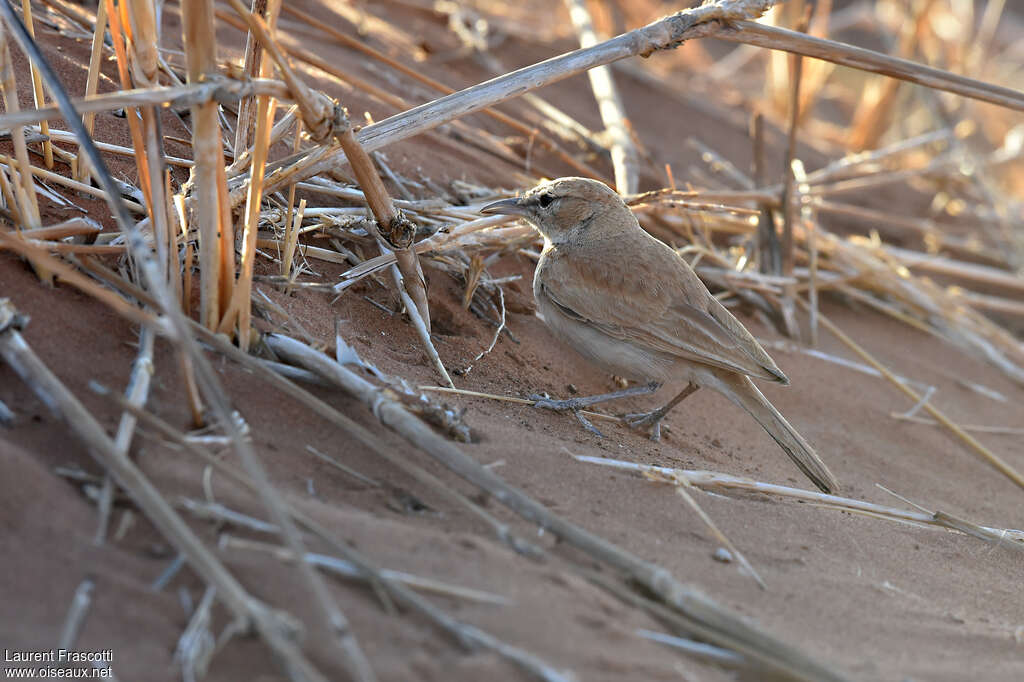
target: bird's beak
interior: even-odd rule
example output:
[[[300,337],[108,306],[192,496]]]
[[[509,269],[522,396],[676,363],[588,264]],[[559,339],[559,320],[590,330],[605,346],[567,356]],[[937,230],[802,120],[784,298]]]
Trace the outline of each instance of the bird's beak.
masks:
[[[514,198],[499,201],[492,203],[481,208],[479,212],[483,214],[493,214],[514,215],[527,216],[529,212],[527,208],[519,203],[519,199]]]

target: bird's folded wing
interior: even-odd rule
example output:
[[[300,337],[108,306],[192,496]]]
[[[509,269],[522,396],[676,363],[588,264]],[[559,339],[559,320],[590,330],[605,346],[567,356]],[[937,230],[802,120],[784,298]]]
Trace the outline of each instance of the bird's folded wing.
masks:
[[[631,267],[624,253],[605,249],[599,254],[588,254],[587,258],[551,258],[545,270],[541,294],[546,295],[561,313],[570,318],[587,323],[611,337],[690,360],[753,376],[788,383],[783,373],[747,330],[710,294],[690,267],[669,248],[653,255],[658,262],[647,262],[647,268]],[[614,262],[602,263],[608,257],[615,258]]]

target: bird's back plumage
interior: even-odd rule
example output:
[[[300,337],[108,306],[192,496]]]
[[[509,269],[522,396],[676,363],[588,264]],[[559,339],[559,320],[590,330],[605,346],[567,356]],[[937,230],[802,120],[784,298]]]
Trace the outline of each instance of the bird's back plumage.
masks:
[[[668,246],[643,231],[627,208],[623,206],[633,225],[620,225],[613,233],[598,235],[583,244],[573,246],[571,256],[554,246],[546,249],[538,266],[536,294],[550,299],[558,313],[578,322],[591,325],[613,339],[637,344],[651,351],[748,375],[788,383],[785,375],[741,323],[710,294],[689,265]],[[631,263],[631,253],[643,252],[643,262]]]

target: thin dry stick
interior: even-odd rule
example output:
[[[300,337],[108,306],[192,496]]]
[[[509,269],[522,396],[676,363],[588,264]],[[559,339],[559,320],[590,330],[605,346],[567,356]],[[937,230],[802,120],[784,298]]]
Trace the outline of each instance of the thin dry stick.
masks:
[[[264,175],[275,106],[271,98],[261,94],[257,99],[255,118],[254,142],[251,166],[251,179],[246,202],[240,274],[235,286],[231,300],[227,304],[219,329],[223,333],[228,333],[237,323],[239,347],[244,351],[248,350],[250,341],[252,280],[258,231],[259,213],[261,204]]]
[[[762,589],[767,590],[767,585],[747,559],[720,529],[689,492],[689,482],[684,479],[685,484],[677,487],[676,491],[686,502],[708,528],[715,539],[727,548],[737,559]]]
[[[289,193],[289,202],[288,211],[285,215],[286,230],[282,258],[282,276],[291,279],[291,269],[295,254],[299,235],[307,203],[305,198],[301,199],[293,219],[289,219],[291,212],[291,203],[294,198],[294,184]]]
[[[1024,428],[1003,426],[969,424],[965,424],[961,426],[965,431],[983,433],[1020,436],[1024,436]],[[890,417],[895,419],[933,426],[942,426],[938,421],[924,417],[920,417],[897,412],[891,412]]]
[[[282,260],[282,276],[290,280],[296,246],[298,242],[299,230],[301,226],[301,219],[296,223],[292,216],[296,192],[296,184],[291,184],[288,189],[288,198],[285,211],[282,219],[285,231],[285,245]],[[296,127],[293,142],[293,151],[298,152],[302,139],[303,125],[301,117],[296,114]],[[305,203],[303,202],[300,207],[304,214]],[[298,106],[294,105],[292,110],[297,112]]]
[[[102,151],[111,153],[120,156],[134,156],[134,150],[130,147],[109,143],[94,141],[95,146]],[[66,131],[50,128],[49,135],[51,139],[57,141],[74,141],[76,136]],[[190,159],[172,156],[165,156],[164,159],[168,164],[185,168],[191,168],[195,163]],[[79,155],[68,153],[74,166],[80,166],[79,160]]]
[[[127,89],[132,87],[131,69],[128,60],[126,43],[131,43],[131,23],[127,15],[127,3],[121,3],[115,7],[114,0],[105,0],[106,4],[111,35],[117,59],[117,66],[122,88]],[[136,166],[143,195],[148,206],[153,207],[147,148],[144,142],[138,110],[129,106],[125,111],[125,119],[128,125],[136,158]]]
[[[178,280],[177,257],[177,241],[173,234],[170,206],[166,200],[167,192],[166,167],[159,111],[155,106],[141,108],[141,131],[145,148],[143,152],[136,150],[137,165],[145,162],[146,170],[139,175],[148,179],[147,207],[153,227],[158,262],[165,271],[165,279],[173,274],[174,279]],[[130,6],[133,31],[129,45],[133,84],[150,87],[158,84],[159,54],[155,11],[153,0],[132,0],[122,6],[124,13]]]
[[[621,194],[633,194],[638,190],[639,174],[637,167],[637,153],[628,128],[627,118],[622,100],[615,85],[610,66],[604,65],[589,70],[588,75],[591,85],[610,144],[610,151],[614,172],[616,190]],[[592,47],[600,42],[596,33],[584,0],[565,0],[573,24],[579,37],[579,41],[582,48]]]
[[[236,149],[247,147],[250,136],[254,135],[249,192],[247,197],[241,268],[241,272],[232,297],[221,324],[221,332],[234,326],[234,318],[237,313],[239,347],[244,351],[248,350],[250,342],[252,282],[264,173],[277,102],[264,94],[257,98],[255,131],[251,132],[247,129],[252,123],[251,99],[242,100],[240,104],[238,128],[236,132]],[[271,65],[262,59],[262,43],[250,33],[249,38],[254,39],[252,56],[261,77],[268,77],[272,71]],[[270,31],[274,30],[281,4],[280,0],[272,0],[269,4],[260,0],[253,0],[255,7],[262,2],[267,15]],[[249,43],[247,39],[247,60],[249,56]]]
[[[384,577],[421,592],[437,594],[473,602],[507,606],[512,601],[503,596],[397,570],[381,568],[380,573]],[[221,535],[219,549],[235,549],[266,552],[284,562],[292,562],[296,559],[288,549],[279,545],[226,535]],[[322,554],[308,553],[303,560],[344,577],[364,579],[368,577],[349,561]]]
[[[818,346],[818,269],[817,222],[814,215],[814,208],[808,196],[809,192],[809,186],[806,173],[802,161],[798,159],[793,159],[791,166],[792,175],[795,181],[795,198],[799,206],[800,224],[805,234],[805,246],[809,255],[808,298],[810,309],[809,317],[810,347]]]
[[[929,414],[982,458],[1020,487],[1024,489],[1024,477],[1011,465],[987,448],[936,408],[929,402],[925,402],[922,406]],[[824,326],[838,339],[878,371],[916,404],[922,401],[922,397],[835,325],[825,316],[819,313],[819,322]],[[808,305],[798,297],[799,304],[806,310]]]
[[[780,200],[782,210],[783,228],[781,243],[782,269],[781,274],[787,277],[792,277],[795,263],[795,246],[793,234],[794,213],[796,209],[793,194],[794,179],[792,165],[796,157],[797,147],[797,131],[800,120],[800,93],[803,69],[803,58],[798,55],[790,55],[790,83],[789,116],[786,155],[783,169],[784,177]],[[799,328],[796,322],[794,306],[795,292],[792,284],[783,286],[784,295],[780,300],[780,306],[788,337],[799,338]],[[801,23],[806,26],[810,16],[805,16]]]
[[[1024,110],[1024,92],[988,83],[910,61],[835,41],[815,37],[794,31],[744,20],[738,20],[730,23],[715,34],[716,38],[790,52],[869,72],[877,73],[977,100],[988,102],[1019,111]]]
[[[311,682],[326,682],[326,678],[315,669],[291,639],[279,617],[271,610],[250,595],[203,544],[140,469],[124,453],[119,452],[98,422],[37,357],[17,330],[25,323],[6,298],[0,301],[0,355],[51,410],[64,419],[94,458],[112,474],[165,537],[182,553],[187,556],[194,569],[210,584],[216,586],[221,597],[236,615],[252,622],[292,675]]]
[[[470,397],[484,398],[521,405],[525,405],[530,406],[535,405],[538,401],[469,390],[436,386],[422,385],[417,387],[417,390],[433,392],[445,393]],[[617,422],[622,423],[622,418],[617,416],[603,413],[586,410],[579,410],[580,414],[590,418]]]
[[[97,91],[103,55],[104,40],[107,24],[106,2],[100,1],[98,5],[91,50],[89,68],[87,77],[85,94],[87,98],[95,95]],[[87,161],[82,157],[81,146],[78,153],[72,175],[75,180],[87,184],[89,180],[89,169]],[[94,128],[96,112],[86,112],[83,118],[83,124],[87,132],[91,135]]]
[[[112,111],[125,107],[160,106],[167,108],[176,108],[231,101],[257,94],[266,94],[285,101],[292,101],[288,89],[281,81],[258,79],[242,82],[229,80],[220,75],[215,75],[201,82],[186,85],[157,87],[111,92],[83,98],[69,99],[73,109],[81,113]],[[58,105],[39,109],[13,111],[0,115],[0,130],[32,124],[44,120],[63,118],[63,112]]]
[[[126,402],[141,408],[147,402],[151,380],[154,373],[153,356],[155,333],[150,327],[143,327],[140,332],[139,351],[133,366],[126,392]],[[105,542],[115,490],[114,482],[109,473],[105,477],[99,504],[100,518],[94,540],[94,544],[101,545]],[[134,435],[137,418],[127,411],[122,414],[114,440],[114,446],[119,456],[127,457]]]
[[[40,74],[34,64],[30,64],[33,93],[34,102],[37,109],[45,105],[45,95]],[[22,0],[23,21],[30,36],[34,36],[34,24],[31,6],[31,0]],[[42,142],[44,162],[48,169],[52,169],[54,163],[52,142],[48,139]],[[41,134],[48,135],[48,125],[44,122],[40,122],[40,128]]]
[[[253,130],[256,120],[253,98],[245,98],[239,101],[233,150],[235,159],[239,158],[243,151],[249,148],[252,143]],[[262,73],[262,53],[263,47],[257,36],[250,31],[247,35],[242,71],[242,78],[253,78]],[[268,0],[252,0],[250,12],[261,17],[266,14]],[[279,8],[281,3],[275,3]]]
[[[73,649],[86,618],[91,602],[91,594],[95,584],[92,579],[87,578],[76,588],[58,641],[58,648],[66,650]]]
[[[817,503],[821,506],[858,512],[883,519],[957,529],[945,520],[949,515],[942,512],[913,511],[887,506],[852,498],[757,481],[751,479],[713,471],[681,469],[649,465],[600,457],[572,455],[576,461],[630,471],[640,472],[652,480],[667,480],[681,485],[684,480],[690,485],[704,489],[732,489],[748,491]],[[1004,545],[1019,550],[1024,550],[1024,531],[993,528],[965,522],[974,529],[980,529],[987,540],[1014,540]]]
[[[693,631],[712,642],[738,651],[768,668],[787,675],[792,679],[817,680],[840,680],[845,678],[831,667],[819,664],[800,652],[738,618],[696,590],[676,581],[664,568],[644,561],[558,516],[469,457],[377,388],[324,355],[312,361],[303,344],[284,336],[273,334],[265,338],[271,348],[282,357],[296,362],[335,383],[370,407],[382,422],[455,473],[483,489],[519,515],[542,526],[593,557],[608,563],[632,578],[685,617]]]

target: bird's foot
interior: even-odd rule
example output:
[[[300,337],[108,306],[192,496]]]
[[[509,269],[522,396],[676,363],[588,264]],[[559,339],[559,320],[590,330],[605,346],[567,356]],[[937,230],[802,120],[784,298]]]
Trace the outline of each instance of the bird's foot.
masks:
[[[538,394],[533,394],[528,396],[529,400],[533,401],[533,407],[547,409],[555,411],[577,411],[587,406],[583,399],[578,398],[559,400],[553,399],[547,396]]]
[[[660,441],[661,435],[661,423],[667,412],[663,407],[658,409],[644,413],[634,413],[623,415],[622,419],[631,428],[638,429],[649,428],[650,432],[649,436],[652,441]]]
[[[570,410],[585,430],[603,439],[604,435],[579,411],[593,403],[586,398],[576,398],[572,399],[556,400],[549,397],[537,394],[534,394],[527,397],[534,402],[533,407],[547,409],[562,412]]]

